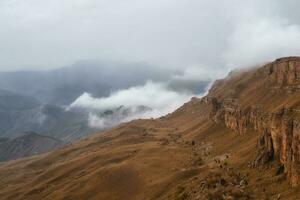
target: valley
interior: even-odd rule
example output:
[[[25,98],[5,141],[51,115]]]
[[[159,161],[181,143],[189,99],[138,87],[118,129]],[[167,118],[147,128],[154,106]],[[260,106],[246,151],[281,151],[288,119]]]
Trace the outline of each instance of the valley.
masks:
[[[275,199],[294,200],[299,197],[299,143],[297,123],[300,98],[298,89],[300,73],[300,57],[289,57],[280,59],[260,67],[232,72],[227,78],[216,81],[206,96],[202,98],[193,98],[174,112],[157,119],[137,120],[122,124],[110,130],[103,131],[71,143],[55,151],[37,156],[0,163],[0,199],[12,200],[67,199],[77,200],[84,199],[176,199],[180,200],[189,199],[246,199]]]

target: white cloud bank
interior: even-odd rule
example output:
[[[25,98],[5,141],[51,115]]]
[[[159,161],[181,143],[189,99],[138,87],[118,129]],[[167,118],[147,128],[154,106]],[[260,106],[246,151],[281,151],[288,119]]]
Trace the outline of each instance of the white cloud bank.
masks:
[[[174,105],[172,104],[178,105],[178,102],[182,102],[182,99],[186,100],[191,96],[186,94],[180,94],[174,91],[169,90],[165,84],[161,83],[155,83],[148,81],[145,85],[141,86],[132,87],[128,89],[114,92],[108,97],[101,98],[97,99],[98,98],[93,98],[89,93],[85,93],[77,99],[71,104],[71,107],[84,107],[84,108],[101,110],[112,109],[119,107],[121,105],[128,107],[143,105],[149,106],[154,109],[161,109],[168,105]]]
[[[144,118],[156,118],[169,113],[173,111],[186,102],[190,100],[191,97],[195,96],[194,94],[180,93],[169,89],[166,84],[162,83],[156,83],[149,81],[145,85],[141,86],[132,87],[125,90],[116,91],[107,97],[101,98],[94,98],[89,93],[85,93],[75,100],[69,107],[69,109],[77,109],[75,108],[83,109],[89,112],[89,122],[90,126],[98,128],[104,128],[112,126],[122,122],[129,121],[133,119]],[[96,113],[99,112],[104,112],[107,110],[117,110],[120,106],[124,106],[125,108],[130,109],[129,114],[122,116],[105,116],[103,117]],[[145,106],[151,108],[151,110],[136,111],[136,108],[140,106]]]
[[[300,1],[294,0],[183,0],[79,0],[53,0],[49,1],[31,0],[0,0],[0,7],[0,71],[4,70],[36,68],[40,70],[44,66],[53,67],[65,65],[84,59],[108,60],[150,63],[167,71],[180,70],[183,74],[174,76],[172,81],[177,81],[175,88],[186,80],[193,81],[203,79],[213,79],[221,77],[228,73],[233,68],[259,64],[283,56],[300,55]],[[70,108],[82,108],[89,110],[105,111],[107,109],[114,109],[121,105],[131,108],[141,105],[149,106],[153,109],[152,114],[146,115],[156,117],[171,111],[189,99],[193,94],[173,91],[167,87],[167,83],[155,83],[149,82],[143,86],[138,86],[115,92],[104,98],[94,98],[86,93],[73,102]],[[92,124],[96,124],[98,116],[90,116]],[[133,73],[132,79],[140,76]]]
[[[92,59],[137,62],[149,63],[164,68],[182,69],[191,66],[199,66],[203,71],[210,70],[212,65],[217,70],[225,72],[240,65],[249,65],[286,55],[300,55],[299,44],[300,0],[203,0],[100,0],[52,0],[48,1],[34,0],[0,0],[0,44],[0,71],[5,70],[34,68],[57,67],[67,65],[83,59]],[[212,76],[215,70],[211,70]]]
[[[241,20],[241,21],[236,27],[232,35],[228,39],[228,47],[224,54],[225,63],[231,68],[244,67],[248,67],[255,64],[259,64],[270,61],[280,57],[289,56],[296,56],[300,54],[300,26],[292,23],[283,18],[275,17],[273,18],[254,18]]]

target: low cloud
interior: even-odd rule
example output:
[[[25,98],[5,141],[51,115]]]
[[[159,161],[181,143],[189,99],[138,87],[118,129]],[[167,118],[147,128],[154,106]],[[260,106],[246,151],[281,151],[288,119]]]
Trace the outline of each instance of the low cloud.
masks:
[[[220,70],[218,67],[214,66],[207,66],[199,65],[196,65],[185,68],[181,73],[173,75],[171,79],[173,80],[171,81],[185,81],[189,82],[192,81],[196,82],[203,81],[209,81],[213,80],[217,77],[219,77],[223,75],[223,70]]]
[[[129,0],[125,1],[93,0],[53,0],[49,1],[31,0],[0,0],[0,23],[1,27],[0,38],[1,47],[0,52],[0,71],[35,68],[35,69],[50,68],[68,65],[79,60],[111,60],[123,62],[143,62],[169,70],[185,69],[191,66],[195,66],[205,72],[210,71],[210,76],[214,77],[215,71],[211,67],[226,74],[231,68],[267,61],[282,56],[294,54],[300,55],[299,44],[300,6],[300,1],[294,0],[188,0]]]
[[[109,97],[99,98],[93,98],[90,94],[86,93],[82,95],[71,104],[71,107],[82,107],[90,109],[104,110],[109,109],[114,109],[122,105],[126,107],[130,107],[134,106],[145,105],[150,107],[154,109],[161,109],[171,104],[177,104],[178,101],[182,102],[182,99],[186,100],[191,96],[187,94],[181,94],[176,92],[169,89],[166,84],[162,83],[155,83],[149,80],[145,85],[132,87],[124,90],[120,90],[112,93]]]
[[[192,93],[180,92],[170,89],[166,83],[160,83],[149,81],[144,85],[133,87],[124,90],[120,90],[112,93],[108,97],[98,98],[94,98],[91,94],[85,93],[79,97],[70,105],[68,109],[78,109],[86,111],[89,113],[89,125],[98,128],[105,128],[113,126],[120,123],[140,118],[146,119],[147,118],[156,118],[169,113],[173,111],[186,102],[190,100],[190,98],[198,95]]]
[[[236,27],[232,35],[228,39],[228,49],[225,51],[224,56],[225,62],[229,68],[244,67],[248,67],[252,65],[259,64],[266,62],[271,61],[277,58],[287,56],[299,55],[300,51],[300,46],[297,41],[300,41],[300,26],[296,24],[290,22],[284,18],[276,17],[272,18],[267,18],[259,19],[255,18],[242,20]]]

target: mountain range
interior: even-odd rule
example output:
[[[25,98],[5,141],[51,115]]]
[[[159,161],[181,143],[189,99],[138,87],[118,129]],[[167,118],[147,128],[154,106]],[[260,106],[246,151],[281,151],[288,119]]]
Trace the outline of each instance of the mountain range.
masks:
[[[125,89],[138,85],[143,84],[148,80],[158,81],[171,79],[172,74],[166,72],[155,67],[149,67],[149,70],[145,70],[146,64],[140,63],[132,63],[124,64],[108,62],[88,61],[82,61],[68,67],[45,71],[28,71],[6,72],[0,72],[0,114],[1,118],[0,135],[4,135],[10,137],[14,136],[22,131],[34,131],[39,133],[57,137],[64,140],[65,137],[75,138],[90,131],[87,127],[86,116],[82,116],[82,113],[71,114],[64,109],[84,93],[88,93],[96,97],[106,97],[113,91]],[[181,90],[186,90],[203,91],[208,83],[208,81],[193,82],[172,80],[169,86]],[[66,131],[60,129],[60,125],[55,123],[59,121],[68,129],[69,134],[66,136]],[[70,131],[68,127],[70,123],[73,129],[77,126],[80,131]],[[40,125],[49,116],[48,123],[41,128]],[[194,88],[197,82],[200,87]],[[133,75],[139,75],[133,79]],[[56,131],[56,135],[52,134]],[[65,119],[68,122],[64,123]],[[73,122],[72,118],[75,118]]]
[[[33,132],[29,132],[31,133],[26,133],[13,139],[4,138],[0,138],[0,162],[1,162],[14,159],[31,156],[47,152],[58,148],[63,145],[63,142],[53,138],[45,136],[39,135]]]
[[[144,84],[147,80],[158,81],[163,81],[170,80],[170,87],[186,90],[202,91],[209,81],[205,80],[194,81],[184,80],[178,80],[172,79],[172,76],[179,75],[183,72],[177,71],[169,71],[161,69],[156,66],[150,66],[144,63],[122,63],[98,61],[81,61],[72,65],[52,70],[40,71],[27,71],[5,72],[0,72],[0,88],[5,90],[24,95],[33,97],[43,104],[60,105],[68,105],[85,92],[91,94],[95,97],[102,97],[107,96],[113,91],[125,89],[130,87]]]
[[[208,83],[207,81],[202,81],[198,82],[201,86],[196,89],[195,82],[170,80],[172,75],[153,67],[145,71],[146,64],[140,63],[132,63],[124,64],[108,62],[90,61],[83,61],[70,66],[48,71],[28,71],[6,72],[0,72],[0,137],[12,139],[23,135],[27,132],[34,132],[39,135],[53,138],[67,143],[86,136],[93,132],[110,128],[122,122],[132,119],[136,116],[151,110],[147,105],[141,105],[130,107],[125,107],[121,101],[118,107],[101,110],[87,110],[75,108],[69,108],[70,104],[84,93],[88,93],[97,98],[109,96],[111,92],[124,89],[144,83],[148,80],[158,81],[169,80],[169,87],[177,90],[203,91]],[[21,155],[28,150],[20,147]],[[132,78],[138,74],[138,77]]]
[[[0,164],[0,199],[13,200],[58,199],[199,199],[205,200],[228,199],[275,199],[296,200],[300,195],[300,136],[299,115],[300,95],[299,91],[300,77],[300,57],[286,57],[256,68],[233,71],[224,79],[215,82],[205,97],[201,98],[193,98],[174,112],[157,119],[137,120],[122,124],[114,128],[91,135],[79,141],[68,144],[61,148],[50,153]]]

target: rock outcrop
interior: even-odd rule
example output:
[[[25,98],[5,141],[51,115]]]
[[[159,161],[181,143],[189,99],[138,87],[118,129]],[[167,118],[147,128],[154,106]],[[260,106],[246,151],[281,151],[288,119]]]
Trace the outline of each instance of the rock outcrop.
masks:
[[[296,57],[289,57],[276,60],[275,62],[268,64],[257,70],[247,71],[224,80],[216,82],[207,96],[202,99],[202,103],[208,105],[211,109],[210,117],[217,123],[224,123],[225,126],[235,131],[239,134],[247,134],[247,130],[255,130],[260,133],[260,138],[258,142],[258,156],[253,162],[253,166],[257,166],[274,159],[280,161],[284,166],[284,170],[288,177],[292,186],[300,185],[300,126],[298,105],[300,104],[299,92],[300,86],[300,58]],[[264,98],[264,95],[271,94],[274,99]],[[246,80],[247,84],[242,83]]]

